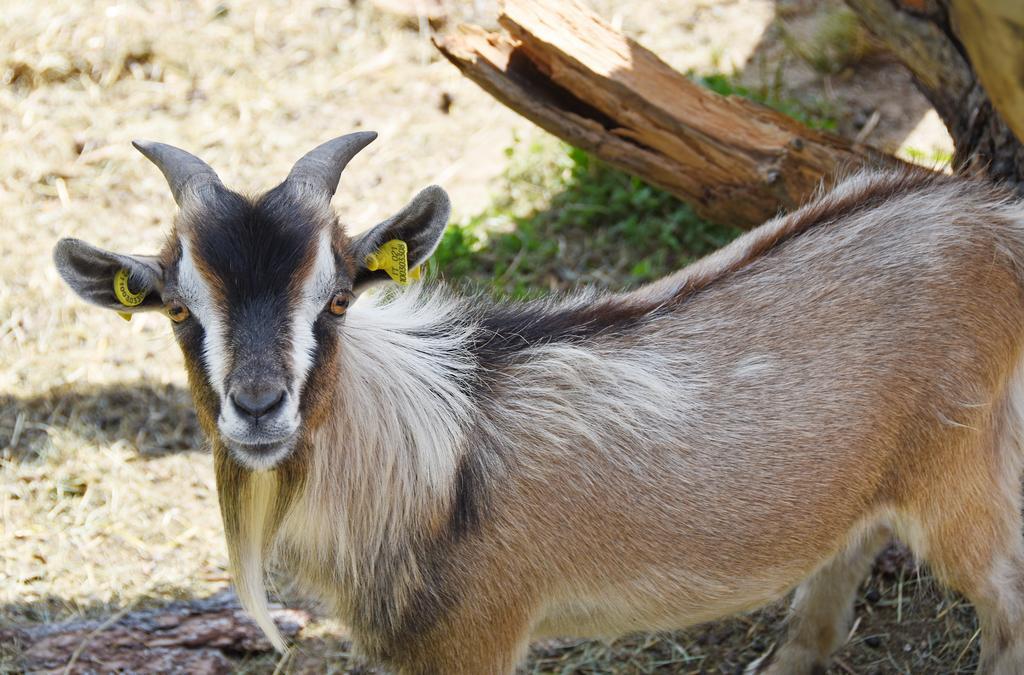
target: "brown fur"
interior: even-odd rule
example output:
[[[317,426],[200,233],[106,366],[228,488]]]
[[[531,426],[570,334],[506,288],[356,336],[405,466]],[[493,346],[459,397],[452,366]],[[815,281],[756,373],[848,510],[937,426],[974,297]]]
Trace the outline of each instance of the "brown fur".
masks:
[[[258,533],[246,528],[248,474],[217,449],[218,484],[233,561],[246,558],[238,549],[250,535],[260,539],[259,563],[276,545],[286,569],[338,612],[367,656],[404,673],[512,673],[531,637],[604,634],[676,628],[757,607],[799,586],[786,641],[765,669],[774,673],[816,673],[843,639],[856,585],[888,531],[896,532],[949,584],[974,601],[982,621],[983,672],[1014,673],[1024,668],[1024,553],[1020,532],[1024,373],[1024,211],[992,187],[916,172],[856,178],[793,215],[771,222],[685,271],[632,293],[599,299],[564,314],[587,329],[559,328],[568,339],[511,337],[499,348],[520,350],[517,359],[487,358],[486,395],[465,427],[447,488],[433,490],[410,468],[423,448],[360,446],[359,426],[382,414],[344,387],[352,345],[333,341],[310,374],[314,394],[300,448],[267,476],[270,515]],[[648,359],[665,360],[637,383],[628,380]],[[365,372],[398,378],[383,360]],[[660,393],[658,376],[674,389],[671,397]],[[659,412],[679,409],[667,427]]]

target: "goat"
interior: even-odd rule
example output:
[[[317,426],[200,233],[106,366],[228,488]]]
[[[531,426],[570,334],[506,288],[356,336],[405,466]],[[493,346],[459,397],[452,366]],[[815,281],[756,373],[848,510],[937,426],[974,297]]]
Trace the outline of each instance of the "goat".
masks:
[[[344,621],[366,658],[402,673],[513,673],[532,637],[601,636],[685,627],[761,606],[795,589],[787,639],[761,670],[773,673],[809,673],[824,666],[845,637],[857,585],[889,535],[899,536],[948,585],[969,597],[981,618],[982,672],[1024,673],[1024,560],[1020,497],[1024,417],[1024,205],[989,183],[913,170],[857,173],[801,209],[763,224],[712,255],[651,285],[618,294],[591,292],[516,304],[459,296],[440,284],[417,284],[405,292],[361,293],[390,277],[366,261],[389,240],[405,241],[410,268],[425,262],[438,244],[449,214],[448,196],[437,186],[424,189],[402,211],[359,236],[349,237],[330,206],[342,169],[376,134],[361,131],[326,142],[300,159],[282,184],[252,199],[227,189],[207,164],[182,150],[158,143],[135,143],[165,174],[179,208],[171,235],[159,256],[122,256],[70,238],[57,242],[54,261],[63,279],[86,301],[121,312],[165,310],[185,358],[198,417],[212,447],[232,574],[242,602],[279,649],[285,646],[267,612],[264,572],[270,558]]]

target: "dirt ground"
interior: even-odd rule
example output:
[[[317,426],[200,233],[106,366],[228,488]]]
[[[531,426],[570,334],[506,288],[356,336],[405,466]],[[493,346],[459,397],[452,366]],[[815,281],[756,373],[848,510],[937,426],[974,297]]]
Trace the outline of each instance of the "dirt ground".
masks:
[[[79,302],[59,281],[49,254],[59,236],[76,236],[115,250],[149,252],[158,248],[175,208],[161,174],[130,147],[131,138],[163,140],[194,151],[213,165],[227,184],[256,191],[276,184],[299,155],[337,133],[374,128],[381,137],[346,170],[335,204],[345,220],[360,230],[396,210],[420,187],[438,182],[452,194],[456,220],[468,218],[488,205],[506,161],[505,147],[544,134],[495,102],[438,56],[429,43],[430,26],[378,10],[366,0],[298,0],[256,3],[207,0],[151,0],[141,4],[104,0],[11,0],[0,16],[0,311],[0,627],[54,622],[70,617],[104,617],[123,609],[213,594],[228,582],[211,466],[191,411],[181,359],[162,316],[144,316],[129,323]],[[752,87],[774,81],[787,96],[823,102],[834,112],[840,132],[894,150],[905,148],[932,158],[950,152],[950,139],[903,72],[877,55],[826,75],[792,45],[813,44],[832,2],[596,0],[595,9],[681,70],[733,72]],[[975,656],[973,615],[960,599],[937,592],[926,575],[897,564],[876,571],[858,602],[860,620],[834,672],[968,672]],[[552,643],[536,646],[528,672],[731,672],[774,643],[781,606],[674,636],[632,638],[618,643]],[[273,656],[237,659],[238,671],[342,672],[352,667],[342,627],[322,619],[309,628],[294,657],[279,665]],[[492,2],[452,3],[449,19],[494,24]],[[0,670],[17,671],[18,644],[0,645]]]

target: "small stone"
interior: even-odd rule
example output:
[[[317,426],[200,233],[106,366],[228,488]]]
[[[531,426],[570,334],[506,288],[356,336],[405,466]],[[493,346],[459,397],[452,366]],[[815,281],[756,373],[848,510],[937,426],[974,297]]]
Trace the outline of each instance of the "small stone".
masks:
[[[454,100],[451,94],[447,92],[442,92],[438,106],[439,110],[444,114],[449,114],[452,105]]]

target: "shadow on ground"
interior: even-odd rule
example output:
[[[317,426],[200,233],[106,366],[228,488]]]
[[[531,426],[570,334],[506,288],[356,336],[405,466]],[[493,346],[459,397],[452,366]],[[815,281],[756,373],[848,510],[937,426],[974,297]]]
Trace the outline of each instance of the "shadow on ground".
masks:
[[[903,146],[933,107],[917,88],[911,74],[863,29],[856,14],[842,3],[834,0],[775,0],[775,17],[737,76],[742,83],[761,94],[763,98],[786,99],[807,104],[835,118],[829,127],[844,137],[857,139],[892,154]]]
[[[84,643],[79,663],[95,665],[92,643],[105,641],[126,664],[132,657],[155,664],[166,663],[168,647],[181,650],[174,657],[212,666],[207,672],[260,673],[377,673],[356,658],[342,628],[328,622],[310,621],[295,640],[291,655],[282,663],[280,656],[270,651],[246,618],[233,613],[233,598],[223,590],[205,598],[141,598],[128,607],[103,605],[80,607],[56,597],[0,607],[0,672],[21,671],[28,658],[63,666],[76,647]],[[959,597],[940,590],[926,570],[916,568],[904,549],[895,546],[880,557],[856,600],[856,618],[848,644],[841,649],[828,673],[832,675],[910,673],[919,674],[974,673],[977,663],[976,623],[972,608]],[[676,633],[632,636],[614,642],[557,640],[535,643],[519,672],[532,674],[585,673],[608,675],[635,675],[651,673],[741,673],[749,663],[776,646],[784,631],[785,602],[779,602],[758,611]],[[72,613],[84,634],[70,633],[67,644],[50,638],[68,624],[55,622]],[[143,667],[136,672],[157,672]],[[143,656],[129,654],[137,648]]]
[[[3,457],[23,461],[34,460],[51,449],[54,434],[72,434],[82,443],[106,446],[125,442],[138,449],[140,456],[147,458],[179,452],[201,450],[204,445],[188,391],[179,386],[142,382],[116,383],[96,387],[59,386],[37,395],[20,397],[8,394],[0,395],[0,440],[3,444]]]

